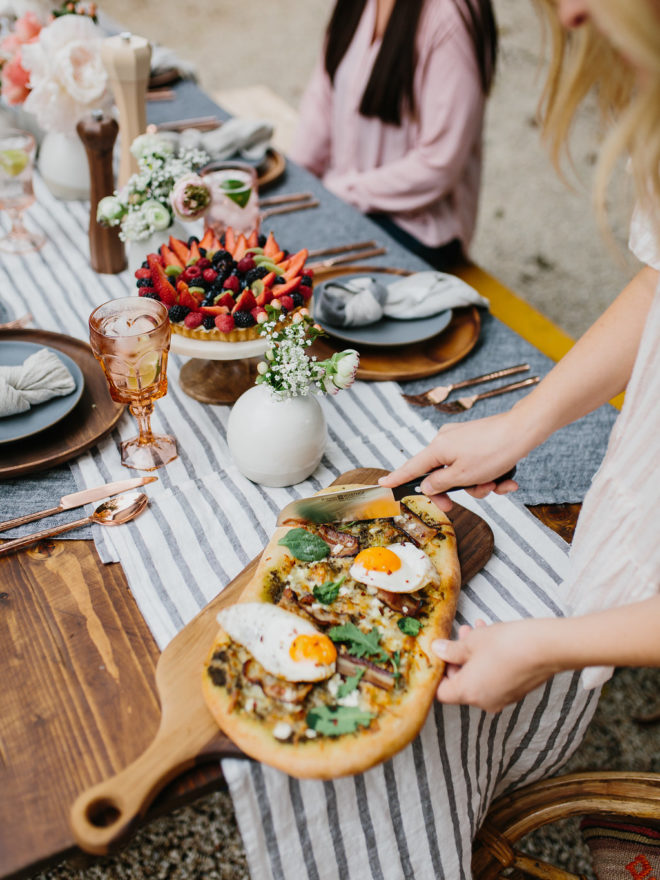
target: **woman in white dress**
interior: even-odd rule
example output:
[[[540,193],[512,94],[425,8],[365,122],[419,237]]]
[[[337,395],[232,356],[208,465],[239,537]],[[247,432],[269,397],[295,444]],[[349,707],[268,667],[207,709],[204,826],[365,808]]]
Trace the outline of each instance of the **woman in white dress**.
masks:
[[[437,692],[439,701],[475,705],[493,712],[519,699],[560,670],[587,669],[582,677],[586,687],[604,681],[608,671],[598,667],[660,665],[660,481],[660,172],[660,3],[656,0],[544,0],[554,39],[554,62],[545,96],[545,130],[557,161],[575,109],[594,83],[605,119],[615,122],[602,148],[596,182],[596,201],[602,218],[605,186],[612,166],[621,154],[628,155],[638,201],[631,228],[631,249],[645,265],[601,317],[535,389],[508,412],[486,419],[444,426],[426,449],[381,481],[390,487],[432,470],[421,486],[445,510],[452,505],[444,492],[450,485],[477,485],[471,494],[482,498],[492,491],[506,493],[518,488],[513,480],[496,487],[493,481],[557,429],[581,417],[626,389],[625,403],[612,433],[607,453],[585,499],[571,551],[571,574],[562,586],[562,597],[573,615],[566,618],[534,619],[461,629],[458,642],[435,642],[436,653],[451,665]]]

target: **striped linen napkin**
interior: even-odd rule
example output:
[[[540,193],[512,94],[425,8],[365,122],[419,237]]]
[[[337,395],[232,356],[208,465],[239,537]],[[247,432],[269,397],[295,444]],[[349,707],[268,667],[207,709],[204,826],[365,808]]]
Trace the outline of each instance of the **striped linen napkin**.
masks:
[[[563,674],[527,696],[522,702],[494,716],[465,708],[434,707],[419,738],[394,759],[362,775],[333,782],[300,782],[256,763],[223,762],[254,879],[402,878],[469,878],[471,840],[494,794],[555,771],[576,747],[597,702],[597,692],[584,692],[576,675]],[[260,487],[243,478],[234,467],[225,442],[229,407],[204,406],[182,392],[177,378],[183,359],[174,355],[168,364],[169,394],[155,405],[153,428],[176,436],[180,457],[158,472],[159,482],[149,487],[150,509],[131,524],[115,531],[94,527],[96,544],[103,561],[120,561],[137,604],[161,648],[266,545],[279,511],[290,501],[313,493],[356,466],[392,469],[427,444],[437,430],[404,403],[397,383],[356,383],[350,390],[321,400],[330,431],[326,452],[317,471],[306,482],[285,489]],[[87,317],[96,305],[132,290],[129,276],[96,275],[89,268],[86,235],[88,218],[85,204],[56,202],[36,178],[37,199],[29,220],[50,241],[28,261],[7,254],[0,266],[3,293],[16,309],[28,307],[43,328],[87,339]],[[495,496],[478,503],[463,493],[456,498],[488,521],[495,531],[495,553],[486,566],[462,591],[456,624],[563,614],[554,596],[567,568],[566,546],[512,500]],[[126,413],[110,436],[71,465],[80,489],[124,477],[117,444],[136,433],[135,422]]]

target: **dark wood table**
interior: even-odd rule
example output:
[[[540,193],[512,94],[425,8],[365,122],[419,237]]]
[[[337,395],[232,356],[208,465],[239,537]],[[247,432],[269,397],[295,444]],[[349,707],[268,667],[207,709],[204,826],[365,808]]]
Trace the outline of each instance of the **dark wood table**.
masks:
[[[159,651],[137,607],[119,564],[102,565],[92,541],[49,541],[0,561],[0,656],[4,672],[0,703],[0,878],[29,877],[39,869],[79,854],[68,824],[69,808],[80,792],[113,775],[137,758],[154,738],[161,715],[154,680]],[[218,761],[208,761],[185,773],[161,792],[146,817],[146,821],[193,800],[224,784]],[[580,505],[545,505],[530,508],[539,519],[570,541]]]

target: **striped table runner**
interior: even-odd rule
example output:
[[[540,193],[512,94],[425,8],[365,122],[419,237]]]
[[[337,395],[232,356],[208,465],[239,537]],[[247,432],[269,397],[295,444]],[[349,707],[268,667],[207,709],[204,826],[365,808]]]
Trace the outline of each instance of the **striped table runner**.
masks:
[[[564,674],[534,692],[517,705],[493,717],[472,709],[435,706],[418,740],[392,760],[360,776],[333,782],[298,782],[274,770],[247,762],[227,761],[224,765],[254,879],[407,878],[469,878],[471,840],[494,794],[555,771],[576,746],[596,704],[597,693],[583,691],[576,675]],[[180,457],[158,473],[159,482],[149,487],[150,510],[127,527],[110,531],[95,526],[95,539],[103,561],[120,561],[135,599],[161,648],[262,549],[273,529],[278,511],[289,501],[312,493],[354,467],[393,468],[425,445],[436,431],[405,404],[395,383],[356,383],[350,390],[322,400],[329,429],[328,447],[319,468],[305,483],[282,489],[260,487],[243,478],[233,465],[225,442],[229,407],[204,406],[183,393],[177,379],[183,360],[174,355],[169,362],[169,394],[155,405],[154,429],[175,435]],[[26,257],[4,257],[0,270],[3,295],[18,314],[28,307],[40,327],[87,339],[87,315],[101,302],[133,291],[129,275],[98,276],[88,267],[86,205],[55,201],[36,179],[38,202],[29,212],[28,223],[49,237],[44,250]],[[461,492],[458,500],[486,519],[495,532],[495,553],[483,571],[462,591],[456,624],[563,614],[554,596],[567,570],[566,546],[511,499],[495,497],[478,503]],[[110,437],[71,465],[80,488],[127,476],[119,461],[118,442],[136,434],[135,422],[126,414]]]

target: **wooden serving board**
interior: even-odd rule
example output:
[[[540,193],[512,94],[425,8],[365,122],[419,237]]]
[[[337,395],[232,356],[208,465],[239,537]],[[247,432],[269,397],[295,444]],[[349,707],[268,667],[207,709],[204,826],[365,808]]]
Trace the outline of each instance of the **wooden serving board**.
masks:
[[[204,701],[201,686],[203,666],[218,628],[216,616],[220,608],[236,601],[256,569],[257,557],[174,638],[162,653],[156,668],[156,683],[161,705],[161,722],[155,738],[145,752],[117,775],[83,792],[73,804],[70,815],[71,828],[78,845],[87,852],[104,855],[119,844],[138,822],[161,789],[183,771],[201,762],[226,757],[244,757],[240,749],[219,730]],[[463,584],[485,565],[493,551],[493,536],[489,526],[479,516],[456,504],[450,514],[456,531]],[[387,472],[379,469],[356,469],[340,476],[335,483],[372,484]]]
[[[0,330],[0,341],[21,341],[33,343],[60,350],[74,360],[82,370],[85,386],[80,400],[68,415],[51,427],[32,436],[3,445],[0,457],[0,479],[9,479],[40,471],[69,460],[93,446],[114,427],[125,408],[111,399],[105,376],[90,348],[85,342],[66,335],[36,329]]]

